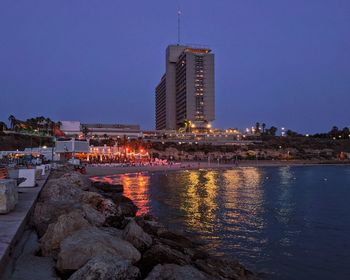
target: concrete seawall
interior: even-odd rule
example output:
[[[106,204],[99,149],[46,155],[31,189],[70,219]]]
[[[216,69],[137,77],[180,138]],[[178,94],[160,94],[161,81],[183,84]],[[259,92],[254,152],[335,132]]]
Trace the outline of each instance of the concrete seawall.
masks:
[[[31,188],[18,188],[18,203],[15,208],[12,212],[6,214],[0,215],[0,280],[5,270],[11,263],[14,253],[15,248],[22,237],[22,235],[33,211],[36,202],[42,189],[48,179],[49,173],[45,177],[37,181],[38,186]]]

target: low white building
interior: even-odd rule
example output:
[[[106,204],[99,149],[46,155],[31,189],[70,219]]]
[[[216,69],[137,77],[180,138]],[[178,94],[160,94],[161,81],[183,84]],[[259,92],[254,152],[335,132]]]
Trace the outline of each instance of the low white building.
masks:
[[[115,138],[119,137],[120,138],[124,137],[133,138],[137,138],[142,137],[142,133],[139,125],[131,124],[113,124],[91,123],[82,123],[79,121],[61,121],[61,125],[60,129],[68,136],[75,137],[83,136],[83,134],[86,134],[88,138],[97,136],[98,137],[103,137],[105,136]]]
[[[86,130],[88,132],[87,134],[91,137],[95,136],[102,137],[106,135],[113,138],[120,137],[120,138],[124,137],[135,138],[142,137],[142,134],[139,125],[127,124],[100,124],[96,123],[98,124],[82,124],[82,131]]]
[[[79,136],[81,133],[81,122],[79,121],[60,121],[61,123],[60,130],[66,134],[68,136]]]

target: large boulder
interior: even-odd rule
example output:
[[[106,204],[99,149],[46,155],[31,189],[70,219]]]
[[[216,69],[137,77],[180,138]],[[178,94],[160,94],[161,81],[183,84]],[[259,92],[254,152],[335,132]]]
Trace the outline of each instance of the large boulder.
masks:
[[[81,229],[91,227],[89,223],[84,217],[84,213],[80,210],[75,210],[69,213],[59,216],[57,222],[49,225],[47,230],[40,242],[41,244],[41,248],[43,256],[52,256],[56,258],[59,250],[61,241],[74,232]]]
[[[74,185],[73,184],[69,184],[63,177],[55,179],[50,179],[45,185],[40,195],[40,201],[45,201],[43,202],[52,201],[77,201],[79,197],[79,196],[83,191]]]
[[[255,279],[254,274],[248,270],[243,267],[238,261],[229,259],[213,257],[214,256],[210,256],[203,259],[197,259],[194,263],[197,268],[203,271],[217,279],[230,279],[234,280],[239,279]]]
[[[139,266],[143,275],[147,275],[146,274],[153,269],[152,268],[158,264],[163,264],[172,263],[180,265],[185,265],[190,264],[191,260],[190,257],[177,250],[173,249],[166,245],[162,244],[155,244],[143,254],[142,259],[139,263]]]
[[[0,182],[0,214],[4,214],[8,213],[14,209],[18,201],[18,193],[17,189],[16,180],[10,179],[1,179]]]
[[[128,223],[128,219],[127,219],[122,215],[117,215],[115,216],[111,216],[107,217],[105,221],[104,226],[109,227],[113,227],[119,229],[124,229]]]
[[[160,243],[165,244],[169,246],[174,249],[178,250],[184,253],[188,253],[189,249],[193,249],[195,247],[193,242],[187,238],[171,231],[162,229],[157,231],[157,235],[159,239]]]
[[[181,266],[174,264],[166,264],[164,265],[157,265],[149,274],[145,279],[148,280],[181,280],[185,279],[196,280],[205,280],[210,279],[214,280],[214,278],[209,277],[209,276],[190,265]]]
[[[58,256],[58,260],[56,265],[58,270],[63,273],[68,273],[77,270],[94,257],[101,255],[111,255],[118,256],[133,263],[139,261],[141,257],[139,251],[128,242],[113,236],[97,228],[87,228],[75,232],[62,241],[60,245],[60,251]]]
[[[112,200],[105,198],[101,195],[97,193],[93,192],[83,192],[79,194],[79,201],[90,205],[95,209],[100,212],[106,217],[113,216],[120,216],[121,214],[121,210],[115,204]]]
[[[132,218],[127,225],[124,230],[123,237],[124,239],[134,245],[138,250],[143,251],[150,247],[152,244],[152,239],[150,235],[143,231],[143,230]]]
[[[98,211],[90,205],[83,203],[81,206],[82,211],[84,212],[84,216],[89,222],[90,223],[95,226],[102,226],[105,222],[106,218],[104,214]]]
[[[59,216],[66,214],[76,209],[80,209],[84,212],[84,216],[92,225],[99,226],[103,225],[105,221],[105,216],[91,206],[87,204],[76,202],[71,200],[69,201],[58,201],[38,202],[35,207],[33,216],[32,221],[37,232],[40,237],[44,235],[49,225],[56,222]]]
[[[91,185],[91,181],[85,176],[80,173],[76,172],[68,172],[70,173],[66,173],[59,178],[62,179],[66,181],[68,185],[73,185],[82,190],[88,190]]]
[[[113,280],[118,279],[129,280],[138,279],[140,275],[139,269],[136,267],[131,265],[130,261],[124,260],[116,256],[106,255],[94,257],[90,260],[81,268],[74,273],[68,280]]]
[[[154,220],[149,220],[144,218],[146,217],[136,217],[135,220],[138,224],[138,225],[142,227],[143,230],[147,233],[151,235],[158,236],[159,233],[166,231],[166,228],[161,224]]]
[[[116,184],[110,183],[103,181],[94,181],[92,184],[95,188],[104,192],[111,193],[119,193],[123,192],[124,189],[122,184]]]
[[[44,235],[49,225],[56,222],[59,216],[66,214],[70,212],[75,209],[79,209],[82,205],[73,201],[49,201],[47,202],[38,202],[35,207],[33,216],[32,221],[37,232],[40,237]]]
[[[138,208],[130,198],[126,197],[121,195],[114,199],[113,201],[120,207],[122,214],[123,215],[127,217],[135,217],[136,214],[138,210]]]

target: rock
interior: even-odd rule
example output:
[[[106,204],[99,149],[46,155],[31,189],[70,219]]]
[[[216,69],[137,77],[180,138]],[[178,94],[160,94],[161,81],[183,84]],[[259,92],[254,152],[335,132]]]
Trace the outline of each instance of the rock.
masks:
[[[217,258],[211,256],[205,259],[197,259],[194,263],[197,268],[203,271],[217,279],[233,279],[231,280],[240,279],[255,279],[254,274],[248,270],[243,267],[238,261],[221,258]]]
[[[123,239],[123,230],[118,229],[113,227],[100,227],[99,229],[107,233],[113,237],[116,237],[120,239]]]
[[[95,226],[102,226],[105,222],[106,219],[104,215],[100,212],[95,209],[91,206],[87,204],[83,203],[85,204],[82,204],[82,209],[84,213],[84,216],[89,222],[90,223]]]
[[[166,264],[164,265],[157,265],[149,274],[145,279],[148,280],[181,280],[185,279],[194,280],[199,280],[214,279],[190,265],[181,266],[174,264]]]
[[[121,214],[124,216],[129,217],[135,217],[138,210],[138,208],[135,204],[127,203],[121,203],[119,206],[121,210]]]
[[[130,261],[126,261],[116,256],[104,255],[95,257],[90,260],[81,268],[72,275],[68,280],[111,280],[118,279],[129,280],[138,279],[140,274],[139,269],[136,267],[131,265]]]
[[[108,192],[117,193],[123,192],[123,185],[121,184],[112,184],[107,182],[101,181],[96,181],[91,184],[95,187],[95,188],[104,192]]]
[[[173,248],[181,251],[184,252],[185,248],[193,248],[194,246],[193,242],[187,238],[183,236],[168,230],[163,230],[159,231],[158,229],[157,233],[161,243],[167,244],[168,245]]]
[[[35,207],[33,216],[32,221],[40,237],[44,235],[49,225],[56,222],[59,216],[66,214],[76,209],[81,209],[84,213],[84,217],[93,225],[98,226],[102,226],[105,222],[105,216],[101,213],[96,210],[92,207],[90,205],[72,201],[61,201],[63,202],[55,201],[50,201],[46,202],[38,202]]]
[[[75,232],[66,238],[61,242],[60,249],[56,266],[61,273],[68,273],[77,270],[87,263],[91,258],[101,255],[110,255],[117,256],[134,263],[140,260],[141,256],[138,250],[129,243],[123,240],[113,236],[96,228],[87,228]]]
[[[82,192],[83,191],[73,185],[68,183],[64,178],[58,178],[56,179],[50,179],[45,185],[40,195],[40,201],[77,201],[79,197],[79,196]]]
[[[139,267],[141,270],[142,275],[146,275],[155,265],[160,264],[172,263],[180,265],[185,265],[190,264],[190,257],[185,255],[179,251],[173,249],[166,245],[159,244],[154,245],[144,253],[142,259],[139,263]]]
[[[35,207],[33,216],[32,221],[37,232],[40,237],[44,235],[47,229],[49,224],[56,222],[59,216],[66,214],[70,212],[75,209],[79,209],[82,205],[73,201],[49,201],[44,203],[42,202],[38,202]]]
[[[18,201],[18,193],[17,189],[16,180],[12,179],[1,179],[0,182],[0,214],[4,214],[8,213],[14,209]]]
[[[151,235],[158,236],[158,232],[164,231],[165,229],[165,227],[156,221],[150,220],[146,220],[142,218],[138,217],[136,217],[135,220],[138,224],[138,225],[142,227],[143,230],[147,233]]]
[[[61,176],[60,179],[65,180],[69,185],[73,185],[82,190],[88,190],[91,185],[91,181],[85,176],[77,172],[70,172]]]
[[[138,207],[134,204],[132,200],[127,197],[123,196],[120,196],[117,203],[114,199],[114,202],[120,207],[122,214],[123,215],[127,217],[135,217],[136,214],[138,210]]]
[[[112,200],[104,198],[103,196],[97,193],[93,192],[81,192],[79,196],[79,201],[90,205],[95,209],[103,214],[106,218],[110,216],[121,216],[121,212],[120,208],[117,207]]]
[[[124,229],[128,223],[128,221],[124,216],[120,215],[121,216],[111,216],[107,217],[105,221],[104,226],[108,227],[112,227],[120,229]]]
[[[41,248],[43,256],[52,256],[56,259],[59,250],[61,241],[74,232],[81,229],[91,227],[89,223],[84,217],[83,211],[79,210],[75,210],[69,213],[59,216],[57,222],[49,225],[47,230],[40,242],[41,244]]]
[[[103,196],[111,198],[114,203],[121,209],[121,213],[123,216],[130,217],[135,217],[138,210],[138,207],[134,204],[132,200],[127,197],[124,196],[119,193],[104,193]]]
[[[131,219],[125,228],[123,234],[123,238],[127,241],[129,242],[142,252],[148,248],[152,245],[152,239],[150,235],[143,231],[143,229],[132,219]]]

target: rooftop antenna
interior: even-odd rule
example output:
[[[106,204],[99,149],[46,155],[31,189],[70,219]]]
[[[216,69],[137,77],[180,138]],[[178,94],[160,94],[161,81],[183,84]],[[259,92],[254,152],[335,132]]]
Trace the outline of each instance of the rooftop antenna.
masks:
[[[180,26],[181,28],[180,21],[181,15],[181,11],[178,7],[177,15],[178,19],[178,45],[180,45]]]

